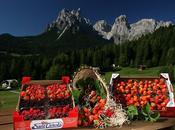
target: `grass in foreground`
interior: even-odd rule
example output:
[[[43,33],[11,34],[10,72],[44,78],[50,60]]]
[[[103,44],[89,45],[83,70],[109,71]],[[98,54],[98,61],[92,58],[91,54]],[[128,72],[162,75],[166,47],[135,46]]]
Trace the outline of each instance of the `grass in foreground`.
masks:
[[[12,108],[16,108],[17,103],[19,94],[10,92],[8,91],[0,91],[0,101],[2,101],[2,105],[0,106],[0,110],[11,109]]]
[[[159,76],[159,73],[158,75],[160,68],[160,67],[147,68],[147,69],[141,71],[137,68],[136,68],[125,67],[120,70],[121,71],[107,72],[105,73],[104,78],[106,79],[107,83],[109,83],[112,73],[118,73],[122,76]]]

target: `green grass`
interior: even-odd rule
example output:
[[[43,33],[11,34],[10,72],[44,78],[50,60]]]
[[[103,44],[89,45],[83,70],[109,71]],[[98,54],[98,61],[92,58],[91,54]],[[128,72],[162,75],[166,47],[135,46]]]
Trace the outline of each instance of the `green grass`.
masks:
[[[0,100],[2,103],[0,107],[0,110],[3,110],[12,108],[16,108],[17,103],[19,94],[10,92],[8,91],[0,91]]]
[[[158,75],[160,68],[160,67],[147,68],[147,69],[141,71],[137,69],[139,68],[137,68],[123,67],[120,71],[110,72],[106,72],[104,76],[105,80],[106,78],[107,83],[109,83],[112,73],[118,73],[122,76],[159,76],[159,73]]]

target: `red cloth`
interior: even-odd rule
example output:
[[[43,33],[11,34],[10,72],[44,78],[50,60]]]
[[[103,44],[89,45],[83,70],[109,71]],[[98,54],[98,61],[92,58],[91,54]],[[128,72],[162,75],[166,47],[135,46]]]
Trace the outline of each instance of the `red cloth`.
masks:
[[[22,76],[22,84],[24,84],[28,83],[31,79],[32,78],[28,76],[24,76],[23,78]]]
[[[70,77],[68,76],[62,76],[62,82],[66,84],[68,84],[70,81]]]
[[[16,111],[14,112],[13,113],[13,122],[25,121],[23,119],[23,116],[19,115],[20,114]]]
[[[70,111],[69,112],[69,117],[78,117],[78,107],[77,106],[75,107]]]

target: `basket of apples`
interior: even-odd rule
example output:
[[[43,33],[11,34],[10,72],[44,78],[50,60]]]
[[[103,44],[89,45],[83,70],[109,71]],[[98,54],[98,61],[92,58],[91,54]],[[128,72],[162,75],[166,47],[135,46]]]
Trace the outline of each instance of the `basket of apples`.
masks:
[[[160,77],[120,77],[119,74],[113,74],[111,78],[110,86],[111,94],[112,92],[116,102],[120,102],[124,107],[133,106],[139,110],[142,111],[148,106],[149,106],[150,111],[158,111],[160,114],[160,116],[175,116],[175,112],[174,114],[169,114],[169,109],[174,109],[175,106],[174,101],[173,87],[172,87],[168,74],[164,73],[160,74]]]

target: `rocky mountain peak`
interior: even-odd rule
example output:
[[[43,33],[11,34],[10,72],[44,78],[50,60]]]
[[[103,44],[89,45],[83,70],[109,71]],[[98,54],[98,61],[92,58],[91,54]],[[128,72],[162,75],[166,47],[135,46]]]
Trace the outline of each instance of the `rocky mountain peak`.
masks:
[[[115,23],[127,23],[127,19],[126,15],[121,15],[115,19]]]
[[[58,34],[59,33],[66,29],[71,27],[71,26],[76,24],[77,23],[85,24],[89,24],[89,20],[81,16],[81,10],[79,7],[77,10],[73,10],[63,9],[60,11],[58,16],[57,19],[50,24],[47,30],[52,30],[50,29],[55,28],[58,30]]]
[[[97,21],[93,27],[95,30],[98,30],[99,34],[105,37],[102,38],[108,39],[108,38],[104,36],[107,36],[107,33],[110,32],[111,28],[111,25],[107,24],[108,23],[104,20],[100,20],[98,21]]]
[[[109,39],[113,38],[115,43],[123,42],[126,38],[127,37],[128,37],[129,30],[130,26],[128,23],[126,15],[120,15],[120,16],[116,18],[111,30],[107,35],[108,39]]]
[[[59,21],[61,19],[74,17],[78,19],[82,16],[80,16],[81,14],[81,9],[79,8],[76,10],[69,10],[64,8],[64,9],[61,10],[56,20],[57,21]]]
[[[124,28],[131,28],[129,27],[130,25],[129,26],[128,21],[126,15],[120,15],[120,16],[116,18],[114,23],[113,26],[113,27],[116,26]],[[126,31],[126,30],[125,29],[125,31]]]
[[[153,33],[153,32],[161,27],[166,27],[171,26],[172,22],[157,21],[153,19],[142,19],[134,23],[130,24],[128,22],[126,15],[121,15],[115,19],[115,20],[112,26],[108,24],[105,20],[100,20],[95,23],[93,27],[92,26],[89,20],[82,16],[80,7],[76,10],[74,10],[62,9],[59,13],[57,19],[54,21],[48,26],[47,31],[49,31],[53,29],[56,30],[59,35],[57,39],[58,39],[68,30],[74,34],[75,33],[80,31],[80,30],[84,32],[88,32],[88,34],[93,33],[101,35],[104,39],[109,39],[107,40],[113,39],[116,44],[126,42],[124,41],[129,41],[137,39],[144,35],[148,34],[149,33]]]
[[[99,32],[99,34],[103,36],[103,38],[109,39],[113,39],[116,44],[124,42],[128,40],[130,41],[136,39],[140,38],[140,37],[149,33],[153,33],[156,30],[161,27],[167,27],[173,24],[172,23],[172,22],[157,21],[153,19],[142,19],[135,23],[131,24],[129,24],[127,19],[126,15],[120,15],[120,16],[116,18],[114,24],[112,26],[110,31],[105,31],[103,26],[96,26],[99,25],[99,21],[94,25],[94,29]],[[105,25],[102,21],[100,25]]]

